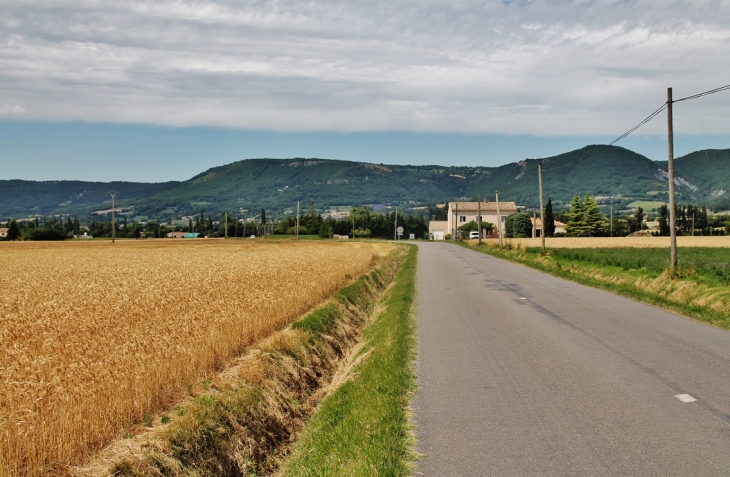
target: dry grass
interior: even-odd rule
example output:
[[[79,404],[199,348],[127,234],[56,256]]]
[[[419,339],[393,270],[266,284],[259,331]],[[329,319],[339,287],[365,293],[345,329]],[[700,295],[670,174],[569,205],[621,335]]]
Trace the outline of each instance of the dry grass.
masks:
[[[0,474],[6,476],[60,474],[112,439],[126,433],[130,425],[179,398],[189,384],[222,367],[231,358],[241,353],[248,345],[282,327],[353,278],[369,269],[376,255],[383,254],[386,244],[291,242],[277,244],[214,241],[188,242],[149,241],[108,243],[2,244],[0,314],[0,342],[4,348],[0,358]]]
[[[546,248],[653,248],[670,247],[670,237],[588,237],[584,238],[570,237],[561,237],[559,238],[546,238]],[[730,247],[730,236],[679,236],[677,240],[677,247]],[[512,243],[513,247],[524,248],[529,247],[541,247],[542,243],[540,238],[525,238],[521,239],[505,239],[504,243]],[[497,239],[482,240],[489,244],[499,243]],[[472,245],[477,244],[477,239],[468,242]]]

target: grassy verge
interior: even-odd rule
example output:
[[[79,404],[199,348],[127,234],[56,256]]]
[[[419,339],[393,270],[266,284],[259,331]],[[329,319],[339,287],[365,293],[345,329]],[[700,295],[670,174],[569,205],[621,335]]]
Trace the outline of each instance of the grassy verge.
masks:
[[[292,457],[286,464],[284,476],[387,476],[410,475],[414,458],[412,451],[412,436],[407,413],[408,402],[415,385],[415,377],[412,364],[415,349],[414,324],[412,317],[412,306],[415,294],[416,247],[411,247],[407,259],[383,300],[384,310],[368,328],[365,334],[366,346],[358,353],[362,360],[354,369],[350,380],[338,388],[322,402],[297,444]]]
[[[726,264],[730,261],[730,251],[723,249],[683,249],[683,259],[677,276],[671,278],[666,271],[667,250],[661,249],[548,249],[546,254],[541,253],[541,249],[534,247],[524,248],[507,246],[502,250],[490,244],[480,246],[465,246],[589,286],[603,289],[730,330],[730,291]]]
[[[370,323],[373,310],[397,275],[399,282],[393,289],[402,289],[403,263],[412,272],[416,255],[410,247],[398,247],[395,252],[384,258],[379,267],[338,292],[324,304],[286,329],[272,335],[255,346],[228,370],[201,385],[189,388],[190,400],[162,415],[149,418],[138,435],[132,435],[118,444],[119,453],[102,467],[78,469],[75,475],[90,475],[200,477],[210,476],[267,475],[277,470],[295,439],[331,384],[336,372],[361,338],[363,329]],[[413,283],[411,278],[409,295],[392,298],[394,292],[388,291],[385,305],[401,311],[395,311],[405,322],[401,335],[388,335],[401,347],[407,347],[397,355],[409,357],[411,342],[402,336],[412,336],[408,323]],[[403,380],[402,389],[396,390],[401,400],[401,413],[406,409],[406,391],[412,381]],[[398,441],[401,449],[406,449],[407,425],[403,420],[402,442]],[[393,436],[392,426],[377,431]],[[378,319],[371,328],[376,330],[382,320]]]

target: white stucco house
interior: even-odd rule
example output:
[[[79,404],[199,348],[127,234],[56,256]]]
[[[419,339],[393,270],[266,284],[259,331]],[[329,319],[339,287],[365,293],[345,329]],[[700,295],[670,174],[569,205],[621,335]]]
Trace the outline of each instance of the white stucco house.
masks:
[[[478,217],[481,213],[481,221],[490,223],[496,225],[491,236],[497,236],[496,224],[500,224],[501,231],[504,233],[504,222],[506,217],[516,212],[521,208],[514,202],[499,202],[499,212],[500,218],[497,217],[497,203],[482,201],[481,203],[473,202],[454,202],[447,204],[447,221],[431,221],[429,224],[429,236],[434,240],[444,240],[447,234],[453,236],[458,227],[472,221],[478,221]]]
[[[481,221],[490,223],[495,225],[494,233],[497,233],[496,226],[498,224],[504,234],[504,223],[507,216],[517,212],[520,207],[514,202],[499,202],[499,219],[497,216],[497,202],[488,202],[482,201],[481,203],[475,202],[457,202],[449,203],[447,217],[448,233],[453,236],[458,227],[472,221],[478,221],[479,214],[481,214]]]

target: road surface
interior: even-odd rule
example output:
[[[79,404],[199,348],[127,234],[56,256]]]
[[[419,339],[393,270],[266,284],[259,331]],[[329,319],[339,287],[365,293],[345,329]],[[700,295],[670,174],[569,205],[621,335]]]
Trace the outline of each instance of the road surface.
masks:
[[[557,278],[450,244],[434,242],[419,245],[417,314],[418,352],[417,358],[418,390],[414,403],[418,451],[426,456],[418,462],[416,476],[730,476],[730,333],[643,304]]]

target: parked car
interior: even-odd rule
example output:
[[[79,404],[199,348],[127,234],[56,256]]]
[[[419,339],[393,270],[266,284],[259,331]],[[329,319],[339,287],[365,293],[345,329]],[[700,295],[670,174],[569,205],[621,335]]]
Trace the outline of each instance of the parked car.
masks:
[[[477,231],[470,231],[469,234],[469,239],[478,239],[479,237],[479,232]]]

